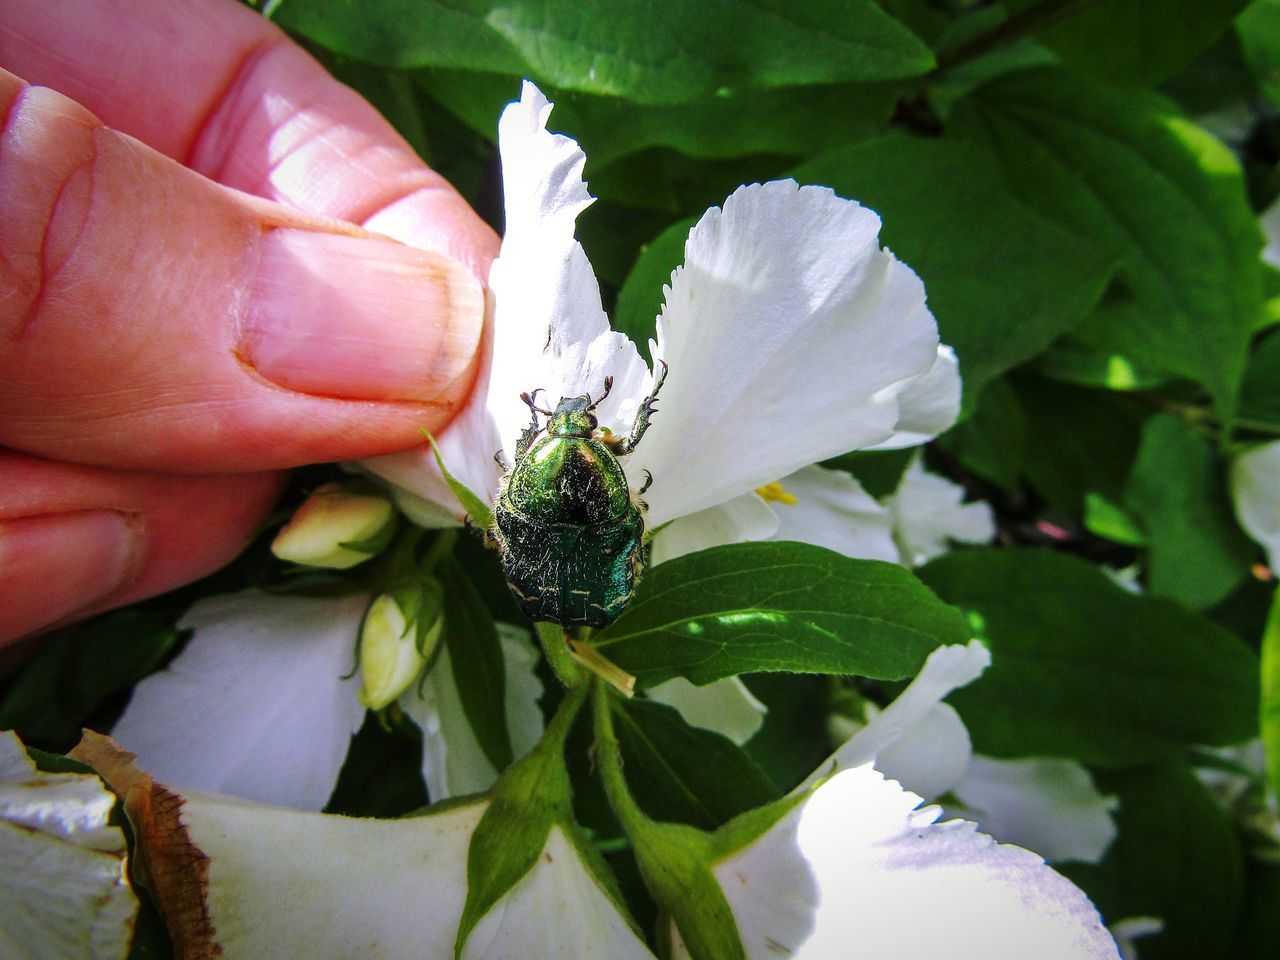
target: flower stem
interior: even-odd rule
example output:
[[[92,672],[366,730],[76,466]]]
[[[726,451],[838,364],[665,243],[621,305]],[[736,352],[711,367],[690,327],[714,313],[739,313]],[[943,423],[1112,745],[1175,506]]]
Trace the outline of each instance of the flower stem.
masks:
[[[941,52],[937,58],[938,66],[936,72],[942,72],[979,58],[986,54],[1034,34],[1065,18],[1075,15],[1094,4],[1098,0],[1045,0],[1039,4],[1012,16],[957,47]]]
[[[573,689],[583,682],[582,672],[572,655],[567,634],[561,625],[552,622],[540,621],[535,624],[535,630],[552,671],[564,686]]]
[[[619,742],[614,731],[610,688],[598,677],[592,680],[592,696],[595,751],[602,784],[611,806],[625,832],[632,837],[652,822],[633,799],[623,771]]]
[[[577,663],[603,679],[625,696],[630,697],[634,696],[636,678],[609,660],[594,647],[589,644],[569,637],[567,643],[570,653]]]

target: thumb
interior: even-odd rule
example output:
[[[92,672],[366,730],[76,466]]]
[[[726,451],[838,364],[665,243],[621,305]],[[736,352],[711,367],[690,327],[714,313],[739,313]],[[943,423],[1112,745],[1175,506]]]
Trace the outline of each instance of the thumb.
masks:
[[[422,427],[439,431],[466,400],[476,376],[485,299],[479,280],[455,261],[372,235],[343,222],[314,218],[213,183],[102,123],[67,98],[0,71],[0,444],[61,460],[168,471],[250,471],[382,453],[420,443]]]

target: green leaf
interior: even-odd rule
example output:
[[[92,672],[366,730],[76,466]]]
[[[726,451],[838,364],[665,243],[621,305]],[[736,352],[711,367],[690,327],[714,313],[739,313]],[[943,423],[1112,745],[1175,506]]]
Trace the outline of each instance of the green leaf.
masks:
[[[1248,420],[1280,430],[1280,389],[1276,389],[1280,381],[1280,330],[1273,330],[1262,336],[1256,344],[1247,364],[1241,398],[1241,417]]]
[[[468,578],[455,563],[447,562],[440,565],[438,573],[444,592],[444,634],[454,679],[465,715],[488,760],[497,771],[503,770],[512,762],[513,750],[506,720],[505,669],[501,646],[492,616]]]
[[[714,159],[764,153],[799,157],[857,140],[884,130],[905,87],[900,81],[743,91],[732,95],[708,94],[687,103],[671,105],[642,104],[620,97],[562,91],[548,85],[541,88],[555,106],[550,124],[553,130],[570,131],[588,156],[587,175],[596,193],[596,175],[601,167],[635,153],[657,147],[669,148],[693,158]],[[476,131],[492,138],[502,107],[519,96],[519,81],[512,76],[459,70],[428,70],[415,73],[415,82]]]
[[[1085,498],[1084,524],[1089,531],[1095,535],[1119,543],[1132,546],[1145,546],[1147,541],[1145,533],[1131,515],[1111,501],[1097,493],[1089,492]]]
[[[678,675],[698,684],[746,672],[815,672],[899,679],[912,675],[936,645],[967,642],[970,634],[962,618],[935,598],[909,571],[885,562],[852,559],[819,547],[789,542],[757,542],[718,547],[662,563],[649,571],[630,606],[615,623],[592,640],[604,655],[648,686]]]
[[[1236,636],[1165,598],[1133,595],[1117,586],[1092,564],[1069,555],[1029,549],[986,549],[955,552],[924,567],[919,574],[941,597],[967,611],[972,626],[992,650],[993,663],[980,680],[954,693],[949,700],[965,720],[977,751],[1002,756],[1042,755],[1068,757],[1103,766],[1138,764],[1178,754],[1186,744],[1230,744],[1254,735],[1257,721],[1257,657]]]
[[[1280,0],[1254,0],[1237,18],[1235,26],[1239,36],[1245,59],[1260,88],[1274,104],[1280,104]]]
[[[622,751],[628,783],[639,805],[653,818],[683,822],[704,829],[713,829],[746,810],[777,800],[781,794],[754,762],[730,740],[720,734],[689,726],[672,707],[648,701],[614,699],[615,729]]]
[[[1152,367],[1205,384],[1224,419],[1233,415],[1249,339],[1262,308],[1261,233],[1246,198],[1243,177],[1235,159],[1224,146],[1156,97],[1117,93],[1056,70],[1036,70],[999,80],[982,88],[955,116],[964,133],[992,148],[1012,193],[1123,265],[1115,287],[1074,335],[1101,355],[1120,354],[1136,371]]]
[[[840,195],[860,201],[883,216],[882,242],[922,277],[944,341],[954,347],[960,358],[966,408],[971,408],[982,386],[991,378],[1036,355],[1077,324],[1094,307],[1112,273],[1113,261],[1094,246],[1014,199],[999,174],[995,155],[981,146],[944,138],[924,138],[897,132],[827,153],[793,170],[796,180],[830,186]]]
[[[1087,5],[1077,4],[1081,11],[1056,21],[1036,34],[1038,40],[1054,49],[1068,65],[1084,73],[1116,83],[1150,85],[1172,76],[1189,63],[1199,52],[1211,46],[1249,0],[1108,0]],[[1004,0],[1011,12],[1018,13],[1033,8],[1051,6],[1043,0]]]
[[[1269,799],[1273,806],[1280,801],[1280,592],[1276,590],[1261,642],[1261,679],[1259,727],[1265,751]]]
[[[744,747],[745,752],[757,763],[773,783],[788,787],[800,783],[830,755],[833,744],[826,724],[828,711],[818,706],[830,699],[829,679],[815,675],[779,674],[752,675],[742,678],[750,690],[768,709],[762,728]]]
[[[983,390],[973,414],[946,433],[940,444],[959,460],[966,469],[1011,491],[1016,490],[1023,470],[1027,433],[1026,420],[1017,395],[1005,379],[990,382]]]
[[[1237,525],[1230,508],[1222,471],[1208,440],[1174,415],[1162,414],[1147,421],[1126,493],[1126,501],[1146,530],[1148,547],[1148,588],[1154,593],[1172,597],[1195,609],[1205,609],[1222,600],[1246,576],[1256,549]]]
[[[1151,411],[1132,400],[1108,391],[1083,389],[1027,376],[1019,376],[1012,381],[1026,419],[1025,474],[1033,486],[1054,506],[1076,517],[1083,516],[1088,493],[1094,493],[1119,504],[1130,473],[1142,423]]]
[[[422,736],[416,725],[407,721],[388,729],[384,728],[374,713],[367,713],[363,725],[353,738],[333,791],[324,809],[326,813],[358,817],[397,817],[425,807],[429,801],[421,770]]]
[[[1228,955],[1234,960],[1273,960],[1276,944],[1280,942],[1280,910],[1276,909],[1280,901],[1280,864],[1264,863],[1253,860],[1246,863],[1246,885],[1240,920]]]
[[[1240,906],[1243,876],[1242,856],[1236,833],[1216,800],[1210,796],[1182,758],[1164,764],[1098,774],[1099,789],[1119,797],[1118,836],[1100,865],[1064,864],[1059,869],[1088,892],[1108,921],[1137,916],[1153,916],[1164,920],[1164,931],[1138,940],[1142,960],[1226,960]]]
[[[693,5],[678,0],[599,0],[589,5],[567,0],[370,0],[359,3],[322,4],[284,1],[275,17],[279,23],[332,50],[381,65],[404,68],[449,67],[530,77],[566,89],[656,104],[682,103],[705,96],[784,86],[888,80],[922,75],[935,65],[931,53],[915,35],[869,0],[816,0],[799,6],[779,0],[709,0]]]
[[[112,694],[125,690],[153,671],[177,648],[181,637],[167,614],[133,608],[113,611],[50,638],[42,650],[13,681],[0,699],[0,729],[16,729],[25,741],[62,752],[77,743],[81,728]]]

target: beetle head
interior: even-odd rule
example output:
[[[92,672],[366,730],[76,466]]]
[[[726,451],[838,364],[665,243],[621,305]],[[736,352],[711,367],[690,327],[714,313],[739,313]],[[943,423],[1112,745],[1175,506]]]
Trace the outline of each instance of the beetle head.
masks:
[[[587,439],[591,437],[598,426],[598,420],[592,413],[596,406],[608,396],[613,384],[613,376],[605,377],[605,389],[600,397],[594,400],[587,394],[571,398],[562,398],[548,420],[547,431],[550,436]]]
[[[589,395],[583,395],[578,397],[562,398],[549,419],[547,429],[548,435],[569,438],[590,438],[598,425],[596,417],[590,412],[594,406]]]

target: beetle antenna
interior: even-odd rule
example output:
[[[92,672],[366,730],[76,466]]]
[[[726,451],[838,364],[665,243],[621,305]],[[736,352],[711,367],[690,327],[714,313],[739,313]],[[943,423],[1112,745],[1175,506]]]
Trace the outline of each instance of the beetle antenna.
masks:
[[[546,416],[552,416],[554,412],[541,408],[536,405],[536,398],[538,393],[545,392],[545,388],[537,388],[532,393],[522,392],[520,397],[530,408],[534,412],[541,413]]]
[[[588,411],[593,410],[601,403],[603,402],[610,393],[615,379],[611,376],[606,376],[604,382],[605,386],[603,394],[597,399],[591,402],[587,408]]]

